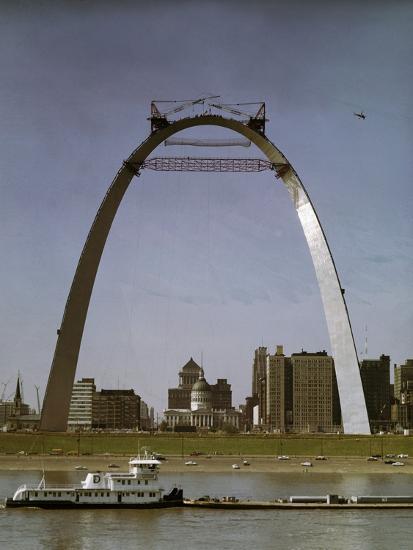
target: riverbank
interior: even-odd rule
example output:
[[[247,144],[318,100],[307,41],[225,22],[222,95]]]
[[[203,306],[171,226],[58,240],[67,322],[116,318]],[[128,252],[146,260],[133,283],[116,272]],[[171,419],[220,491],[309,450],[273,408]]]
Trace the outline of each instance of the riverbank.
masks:
[[[246,472],[253,473],[299,473],[304,472],[314,474],[338,473],[367,474],[382,474],[413,473],[413,460],[405,459],[403,467],[397,467],[386,464],[380,460],[376,462],[368,462],[365,458],[351,457],[335,457],[322,461],[311,456],[305,457],[312,462],[313,467],[305,467],[301,465],[304,457],[292,457],[288,460],[278,460],[273,457],[255,456],[214,456],[208,459],[204,456],[190,457],[173,456],[162,462],[161,471],[168,473],[200,472],[211,473],[219,473],[232,472],[236,475],[242,475]],[[44,455],[26,456],[20,455],[14,456],[6,455],[0,457],[0,471],[41,471],[44,467],[44,471],[75,471],[76,466],[82,466],[90,470],[108,471],[127,470],[129,456],[110,455],[98,456],[54,456]],[[194,460],[196,465],[185,465],[185,461]],[[237,463],[241,466],[239,470],[232,469],[232,465]],[[250,463],[247,467],[242,464],[244,458]],[[120,468],[109,468],[109,464],[116,464]]]
[[[413,456],[413,437],[386,435],[357,436],[330,434],[237,434],[233,435],[213,434],[136,433],[98,433],[88,432],[72,433],[0,433],[0,455],[24,454],[29,455],[42,455],[59,453],[65,455],[119,455],[130,456],[145,448],[170,456],[189,455],[194,452],[200,452],[206,455],[243,456],[266,456],[287,455],[304,457],[322,455],[333,457],[355,457],[366,458],[371,455],[406,454]]]

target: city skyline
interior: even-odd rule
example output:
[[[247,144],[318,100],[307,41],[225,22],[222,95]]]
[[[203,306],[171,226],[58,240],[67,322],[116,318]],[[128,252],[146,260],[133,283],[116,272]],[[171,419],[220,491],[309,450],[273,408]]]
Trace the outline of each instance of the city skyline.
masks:
[[[164,28],[156,44],[136,34],[130,16],[136,14],[132,5],[117,15],[124,31],[121,37],[112,18],[100,18],[95,8],[20,12],[18,7],[6,9],[1,29],[5,44],[0,58],[5,78],[1,85],[2,149],[0,156],[3,177],[0,209],[2,269],[0,381],[22,370],[28,402],[35,402],[34,383],[45,387],[64,305],[81,247],[99,203],[124,158],[149,134],[149,100],[202,96],[207,91],[221,93],[224,101],[266,100],[268,117],[267,134],[288,157],[311,195],[332,248],[348,304],[360,360],[368,325],[369,356],[391,355],[391,362],[401,364],[412,355],[412,221],[411,98],[412,77],[408,54],[410,10],[398,3],[399,9],[378,6],[372,11],[355,3],[338,3],[342,10],[320,11],[322,2],[307,9],[303,3],[280,4],[278,13],[264,2],[259,13],[242,2],[235,14],[227,1],[218,20],[213,8],[205,14],[197,3],[188,8],[188,18],[195,23],[201,12],[207,34],[182,33],[172,53],[167,46],[184,24],[167,4],[143,8],[138,13],[143,25],[152,26],[162,11],[174,20],[174,36]],[[285,190],[270,175],[152,174],[146,171],[133,184],[115,222],[94,290],[76,378],[95,372],[99,386],[131,385],[159,411],[177,369],[191,354],[199,363],[201,356],[211,379],[222,371],[232,381],[235,404],[249,394],[252,351],[262,342],[270,348],[282,343],[288,351],[330,349],[317,283],[304,239]],[[240,40],[247,29],[253,29],[257,44]],[[244,151],[217,150],[210,156],[244,155]],[[159,155],[182,154],[173,147],[155,151]],[[154,393],[153,376],[162,379],[158,394]],[[362,109],[368,116],[363,122],[352,115]],[[55,16],[64,40],[49,22]],[[244,62],[248,69],[244,75],[236,68]],[[198,46],[196,54],[186,53],[190,46]],[[228,28],[223,23],[226,16],[234,23]],[[194,148],[184,148],[185,154],[195,155]],[[289,41],[290,32],[296,33],[297,40]],[[300,7],[302,20],[294,16]],[[274,35],[269,29],[278,21]]]

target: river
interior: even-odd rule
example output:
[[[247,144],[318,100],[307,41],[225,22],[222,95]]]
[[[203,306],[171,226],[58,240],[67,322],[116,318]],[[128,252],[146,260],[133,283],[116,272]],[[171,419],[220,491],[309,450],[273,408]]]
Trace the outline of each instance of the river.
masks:
[[[103,550],[124,549],[170,550],[237,549],[340,550],[344,549],[371,550],[411,550],[413,546],[413,511],[396,510],[316,511],[269,510],[229,511],[188,509],[140,510],[78,510],[0,509],[0,549],[23,550],[51,549],[62,550]],[[374,474],[267,473],[233,472],[215,474],[190,472],[180,474],[161,474],[164,489],[179,483],[184,489],[185,496],[193,497],[207,494],[211,496],[235,495],[242,498],[273,499],[278,496],[337,493],[343,495],[369,494],[392,495],[398,494],[413,495],[413,478],[403,473]],[[40,472],[2,472],[0,474],[0,498],[11,495],[20,483],[37,483],[41,476]],[[50,472],[45,481],[52,483],[77,483],[85,476],[84,472]]]

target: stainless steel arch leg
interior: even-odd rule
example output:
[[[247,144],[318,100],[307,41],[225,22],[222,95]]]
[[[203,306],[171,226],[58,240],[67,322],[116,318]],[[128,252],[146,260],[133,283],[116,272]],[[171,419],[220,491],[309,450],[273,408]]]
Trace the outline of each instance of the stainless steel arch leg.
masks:
[[[350,434],[369,434],[370,430],[363,390],[360,377],[358,360],[348,313],[343,292],[328,244],[315,210],[303,186],[294,173],[290,171],[283,180],[292,198],[306,238],[312,258],[319,286],[329,333],[332,352],[334,359],[341,404],[344,432]]]

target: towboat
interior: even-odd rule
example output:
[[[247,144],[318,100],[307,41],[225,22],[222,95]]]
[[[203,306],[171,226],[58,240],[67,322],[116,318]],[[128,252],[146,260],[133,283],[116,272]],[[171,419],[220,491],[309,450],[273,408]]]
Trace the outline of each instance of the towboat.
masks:
[[[17,489],[12,498],[6,498],[5,503],[6,507],[72,508],[156,508],[182,506],[183,502],[183,493],[182,489],[175,487],[168,494],[164,494],[164,489],[159,485],[158,474],[160,461],[146,454],[144,458],[136,457],[129,459],[129,472],[108,472],[104,473],[97,471],[88,473],[80,485],[46,485],[44,477],[37,486],[22,485]]]

